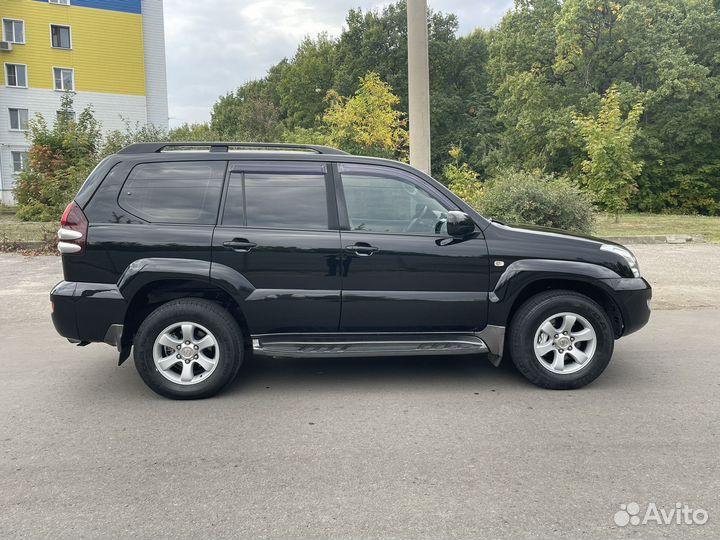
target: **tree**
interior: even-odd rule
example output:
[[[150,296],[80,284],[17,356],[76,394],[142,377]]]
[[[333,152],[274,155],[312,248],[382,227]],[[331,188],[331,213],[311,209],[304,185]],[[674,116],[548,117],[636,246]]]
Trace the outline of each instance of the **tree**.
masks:
[[[186,141],[215,141],[220,140],[220,136],[216,133],[214,131],[210,125],[206,123],[186,124],[173,129],[167,134],[167,139],[171,141],[181,142]]]
[[[561,174],[568,173],[580,156],[580,142],[576,138],[572,123],[572,115],[580,101],[582,93],[571,85],[566,85],[554,69],[557,43],[556,21],[561,9],[560,0],[518,0],[514,10],[506,15],[491,36],[488,66],[491,90],[495,95],[494,105],[501,128],[497,147],[488,156],[484,164],[491,172],[519,166]]]
[[[212,132],[218,134],[220,138],[244,141],[271,142],[277,140],[283,129],[278,105],[273,101],[271,88],[267,81],[260,80],[247,83],[235,91],[220,98],[214,105],[211,116],[211,125]]]
[[[323,34],[302,40],[292,58],[282,60],[270,68],[266,76],[259,80],[247,83],[234,92],[220,98],[213,110],[212,128],[226,138],[265,140],[319,140],[324,130],[322,117],[327,106],[326,95],[331,88],[339,95],[350,96],[357,90],[357,81],[372,70],[393,88],[393,92],[399,99],[396,109],[407,114],[407,62],[406,1],[400,0],[378,10],[351,9],[346,18],[346,26],[337,38]],[[456,15],[430,11],[428,15],[430,56],[431,128],[433,136],[433,172],[441,177],[444,166],[450,162],[446,149],[453,145],[460,145],[470,165],[481,170],[485,156],[495,145],[497,128],[492,108],[485,67],[488,56],[488,34],[481,30],[464,37],[457,38],[458,21]]]
[[[158,142],[168,139],[168,133],[164,130],[153,125],[145,125],[138,122],[134,124],[124,120],[125,128],[123,131],[115,130],[108,133],[102,146],[99,157],[103,158],[119,151],[130,144],[146,142]]]
[[[336,42],[325,34],[320,34],[315,40],[307,38],[301,42],[294,57],[287,65],[278,78],[277,87],[281,111],[286,120],[286,124],[292,127],[311,128],[316,125],[325,108],[323,97],[333,86],[333,79],[335,74],[337,49]]]
[[[32,221],[50,221],[59,220],[65,208],[96,164],[102,140],[99,123],[94,117],[92,107],[87,107],[78,115],[77,120],[73,120],[73,94],[66,93],[61,96],[61,107],[51,129],[42,115],[38,115],[29,122],[29,138],[31,145],[29,152],[29,163],[27,169],[21,173],[15,185],[14,192],[18,205],[17,215],[21,220]]]
[[[361,153],[383,157],[405,158],[407,154],[408,133],[406,127],[405,114],[395,108],[400,100],[392,91],[391,87],[381,79],[377,73],[371,72],[360,79],[359,88],[352,97],[343,97],[331,90],[326,97],[330,104],[323,117],[323,121],[328,130],[328,142],[353,153]]]
[[[461,161],[462,151],[459,147],[454,146],[450,149],[449,154],[453,161],[444,167],[444,178],[450,190],[471,205],[476,206],[478,201],[482,195],[483,189],[482,183],[479,178],[479,174],[466,163]]]
[[[582,181],[594,198],[598,202],[609,212],[613,213],[617,223],[620,213],[627,209],[630,197],[638,189],[635,180],[642,170],[642,161],[635,159],[632,143],[636,137],[638,122],[643,110],[641,102],[635,102],[624,120],[621,110],[620,94],[617,88],[613,86],[606,93],[602,101],[601,108],[597,116],[575,116],[574,121],[583,137],[588,158],[582,162]]]
[[[470,34],[448,42],[435,41],[431,54],[439,54],[444,58],[443,73],[437,73],[434,87],[431,93],[431,120],[433,173],[442,180],[446,168],[456,161],[447,152],[447,148],[458,148],[469,168],[486,175],[484,162],[487,155],[497,147],[500,124],[496,121],[493,106],[493,97],[488,87],[487,63],[489,58],[490,32],[479,29]]]
[[[515,8],[505,16],[497,28],[491,31],[489,61],[490,87],[495,96],[494,106],[501,126],[498,144],[486,160],[486,168],[493,169],[521,164],[560,174],[579,176],[585,155],[583,141],[573,123],[574,115],[589,115],[598,111],[603,94],[614,84],[627,102],[642,100],[645,109],[639,120],[635,149],[645,164],[636,181],[638,189],[630,202],[632,208],[648,211],[670,210],[687,212],[720,213],[720,116],[717,105],[720,93],[720,12],[707,0],[517,0]]]
[[[491,95],[487,87],[486,64],[488,57],[486,32],[479,30],[463,37],[457,38],[458,20],[455,15],[428,10],[428,36],[430,83],[432,151],[432,172],[441,179],[445,165],[451,162],[446,150],[453,145],[461,147],[471,167],[483,170],[482,162],[487,152],[494,146],[497,127],[491,105]],[[391,87],[400,100],[396,108],[404,113],[408,113],[407,44],[407,3],[403,0],[388,5],[381,10],[373,11],[351,10],[346,19],[346,27],[337,41],[336,72],[333,86],[342,96],[353,92],[358,79],[370,71],[378,73]]]

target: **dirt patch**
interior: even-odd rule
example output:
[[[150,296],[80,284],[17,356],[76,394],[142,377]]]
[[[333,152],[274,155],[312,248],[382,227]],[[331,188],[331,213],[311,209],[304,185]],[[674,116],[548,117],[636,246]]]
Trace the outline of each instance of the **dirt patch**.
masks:
[[[628,245],[638,259],[641,273],[653,287],[653,308],[658,309],[674,309],[716,307],[720,306],[720,244],[686,244],[680,245],[662,244],[660,245]]]

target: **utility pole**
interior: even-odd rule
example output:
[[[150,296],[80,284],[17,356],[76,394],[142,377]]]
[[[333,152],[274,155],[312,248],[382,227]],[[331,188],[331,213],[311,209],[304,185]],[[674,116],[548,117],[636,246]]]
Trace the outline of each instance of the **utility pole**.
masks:
[[[430,151],[430,115],[427,9],[427,0],[408,0],[407,4],[408,42],[408,76],[410,156],[410,165],[430,175],[431,166]]]

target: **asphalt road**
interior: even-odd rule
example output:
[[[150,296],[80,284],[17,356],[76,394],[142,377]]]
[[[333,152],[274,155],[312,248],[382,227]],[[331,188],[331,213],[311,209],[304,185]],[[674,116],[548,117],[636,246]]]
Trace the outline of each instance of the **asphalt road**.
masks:
[[[260,359],[245,366],[240,379],[218,398],[194,402],[173,402],[156,396],[139,380],[131,360],[118,369],[114,351],[103,344],[77,348],[57,337],[49,319],[48,290],[59,277],[58,259],[0,255],[0,311],[2,384],[0,398],[0,538],[184,538],[191,539],[250,538],[715,538],[720,537],[720,310],[713,308],[656,310],[647,329],[617,342],[615,358],[603,376],[587,388],[568,392],[543,391],[528,384],[509,365],[496,370],[482,358],[407,358],[285,361]],[[677,502],[707,511],[710,520],[704,525],[615,525],[613,515],[630,501],[671,511]],[[669,257],[658,257],[657,267],[640,259],[646,270],[659,276]],[[720,250],[710,252],[708,275],[717,272]],[[669,307],[678,307],[664,288],[657,295]],[[697,301],[706,303],[717,291],[709,291]]]

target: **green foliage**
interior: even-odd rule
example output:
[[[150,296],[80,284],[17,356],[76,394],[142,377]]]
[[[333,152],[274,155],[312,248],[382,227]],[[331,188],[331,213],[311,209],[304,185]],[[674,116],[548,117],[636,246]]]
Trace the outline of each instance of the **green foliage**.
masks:
[[[373,71],[392,88],[399,101],[392,107],[407,115],[407,71],[406,2],[401,0],[376,11],[350,10],[342,33],[335,39],[324,34],[303,40],[292,58],[284,59],[272,67],[262,80],[248,82],[235,91],[220,98],[213,108],[212,127],[224,139],[298,142],[298,137],[310,136],[316,142],[327,130],[323,120],[328,103],[325,98],[331,90],[338,96],[353,96],[358,89],[358,81]],[[443,168],[451,161],[446,152],[452,144],[461,147],[471,168],[483,171],[483,158],[495,146],[497,126],[494,117],[485,66],[488,56],[488,34],[480,29],[465,37],[456,37],[458,22],[455,15],[429,11],[430,84],[431,102],[434,113],[431,117],[431,128],[433,135],[433,173],[442,177]],[[382,155],[393,155],[374,147],[371,152]],[[366,152],[362,144],[357,150]]]
[[[171,130],[167,135],[167,140],[177,142],[192,141],[216,141],[220,140],[219,134],[215,133],[211,126],[205,123],[189,124],[186,123],[179,127]]]
[[[322,145],[330,146],[332,142],[329,139],[327,134],[322,130],[318,128],[307,128],[297,127],[292,130],[286,130],[282,135],[282,141],[288,143]]]
[[[279,96],[279,105],[288,125],[303,128],[311,128],[316,125],[325,108],[323,98],[332,87],[336,64],[337,47],[336,42],[325,34],[320,34],[315,41],[306,37],[300,44],[294,57],[287,65],[277,83],[277,92]]]
[[[92,109],[88,107],[81,112],[76,121],[72,119],[73,101],[71,94],[64,94],[61,99],[61,109],[51,129],[41,114],[29,121],[29,138],[31,142],[28,168],[19,175],[14,192],[18,205],[17,218],[26,221],[48,221],[59,220],[63,211],[96,163],[102,140],[99,123],[95,120]]]
[[[593,229],[594,217],[592,205],[586,195],[566,178],[544,174],[538,171],[516,171],[508,170],[499,172],[496,177],[485,183],[483,196],[478,200],[476,208],[483,215],[516,224],[528,224],[588,233]]]
[[[635,159],[632,145],[636,135],[639,118],[642,113],[642,106],[640,102],[635,103],[625,119],[622,116],[619,90],[613,86],[606,93],[602,101],[600,112],[597,116],[574,116],[574,122],[582,134],[588,158],[582,162],[582,182],[588,189],[593,199],[601,205],[603,209],[617,216],[627,209],[630,197],[637,189],[635,180],[642,170],[642,162]]]
[[[152,125],[132,124],[125,119],[125,131],[114,130],[108,133],[99,153],[99,157],[103,158],[115,153],[127,146],[131,144],[145,142],[154,142],[166,140],[169,136],[165,131]]]
[[[61,107],[51,129],[42,115],[38,115],[29,122],[28,138],[31,143],[28,168],[21,173],[15,185],[14,193],[18,204],[17,217],[22,220],[43,222],[59,220],[63,212],[89,174],[101,159],[120,150],[127,145],[138,142],[154,142],[168,139],[168,134],[163,130],[147,125],[125,123],[125,131],[111,131],[103,140],[100,123],[95,119],[92,107],[85,108],[78,117],[77,121],[73,120],[73,94],[67,93],[61,97]],[[185,126],[170,133],[170,138],[176,135],[188,136],[192,133],[197,134],[198,140],[205,137],[203,128],[196,126]]]
[[[210,127],[221,139],[256,142],[268,141],[272,142],[278,139],[283,130],[281,122],[279,105],[273,93],[273,89],[267,80],[253,81],[220,98],[213,108]]]
[[[359,88],[352,97],[342,97],[332,90],[326,97],[330,104],[323,117],[323,122],[327,128],[327,140],[330,145],[356,153],[385,157],[406,158],[408,136],[404,114],[394,108],[399,102],[399,98],[393,94],[391,87],[381,79],[377,73],[371,72],[360,79]]]
[[[720,13],[710,0],[517,0],[515,9],[508,13],[492,34],[488,65],[500,129],[498,145],[484,162],[489,169],[520,164],[574,177],[581,175],[586,146],[579,130],[573,127],[573,117],[598,115],[602,97],[612,85],[620,91],[622,110],[629,110],[632,103],[643,102],[644,110],[638,121],[635,145],[637,160],[645,163],[636,180],[638,190],[629,202],[632,208],[648,211],[683,211],[720,214],[720,110],[717,105],[720,99]]]
[[[466,163],[461,161],[462,151],[459,147],[454,146],[450,149],[449,154],[453,161],[444,167],[444,178],[450,190],[471,205],[476,207],[483,193],[483,187],[482,183],[479,179],[479,174],[475,171]]]
[[[518,0],[495,28],[459,36],[456,15],[428,11],[432,150],[432,173],[464,193],[474,190],[472,176],[495,177],[519,166],[560,177],[579,179],[608,210],[618,211],[627,199],[630,210],[720,214],[720,13],[714,0]],[[261,80],[251,81],[217,100],[210,125],[183,126],[167,133],[135,125],[110,135],[103,146],[98,138],[89,163],[132,142],[156,140],[195,140],[214,139],[335,144],[354,152],[402,158],[405,152],[404,116],[407,112],[406,0],[400,0],[375,10],[350,9],[343,32],[335,38],[323,34],[303,40],[292,57],[276,63]],[[53,143],[53,148],[62,146],[62,167],[40,173],[33,167],[19,182],[28,215],[49,215],[83,174],[84,160],[65,156],[75,149]],[[629,115],[618,124],[601,120],[612,109]],[[370,88],[358,89],[358,81],[372,72],[378,77]],[[447,155],[447,148],[457,148],[464,160]],[[484,197],[467,195],[477,206]],[[643,111],[632,112],[636,103],[643,103]],[[57,130],[45,127],[44,137]],[[612,87],[619,96],[607,98]]]

